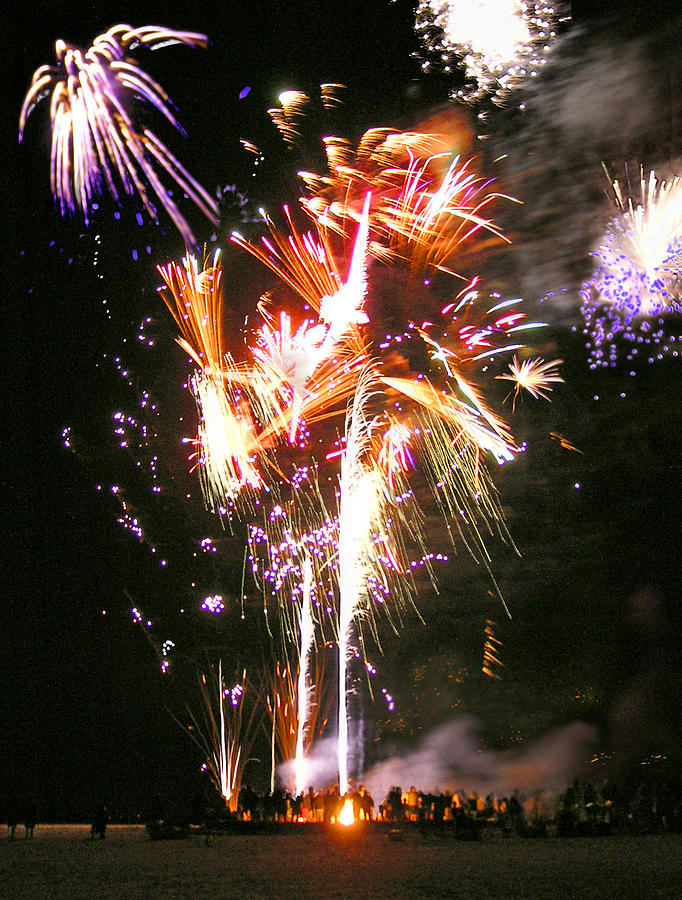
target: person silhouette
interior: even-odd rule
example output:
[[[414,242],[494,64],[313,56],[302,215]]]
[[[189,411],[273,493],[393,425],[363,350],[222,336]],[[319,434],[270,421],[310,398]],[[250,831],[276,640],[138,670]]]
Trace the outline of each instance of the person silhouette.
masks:
[[[33,798],[29,795],[25,799],[23,806],[23,818],[26,838],[33,838],[34,834],[34,829],[36,824],[37,810],[36,804]]]
[[[107,807],[103,804],[98,804],[93,813],[91,828],[91,839],[93,839],[97,836],[101,839],[105,838],[107,823]]]
[[[20,823],[20,805],[16,796],[12,795],[9,799],[8,803],[7,816],[8,834],[10,839],[14,839],[17,825]]]

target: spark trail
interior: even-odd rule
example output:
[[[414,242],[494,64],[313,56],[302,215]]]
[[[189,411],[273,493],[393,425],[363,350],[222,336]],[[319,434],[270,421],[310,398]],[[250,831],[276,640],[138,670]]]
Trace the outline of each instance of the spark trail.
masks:
[[[194,47],[206,47],[207,37],[200,34],[150,26],[135,29],[121,23],[95,38],[91,47],[84,51],[60,39],[55,43],[56,65],[42,65],[35,72],[20,113],[19,142],[23,139],[28,118],[43,99],[50,97],[51,145],[50,178],[52,192],[63,217],[80,211],[88,225],[94,200],[106,190],[119,206],[121,192],[135,199],[155,223],[159,222],[157,202],[164,208],[189,247],[196,245],[192,229],[161,178],[165,175],[184,192],[215,226],[218,222],[217,204],[154,133],[142,123],[137,123],[133,111],[134,101],[139,100],[151,106],[184,135],[183,129],[173,111],[170,97],[127,53],[140,45],[156,49],[174,43]]]
[[[297,682],[297,710],[298,714],[295,762],[295,782],[297,795],[303,793],[308,785],[308,780],[305,756],[306,752],[305,736],[310,730],[310,713],[311,691],[309,684],[310,658],[314,643],[315,633],[311,604],[313,568],[309,557],[305,557],[303,564],[303,577],[299,637],[299,670]]]

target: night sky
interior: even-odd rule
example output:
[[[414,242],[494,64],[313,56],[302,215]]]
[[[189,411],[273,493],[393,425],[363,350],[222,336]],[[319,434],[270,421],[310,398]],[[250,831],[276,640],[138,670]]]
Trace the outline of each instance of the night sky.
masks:
[[[589,254],[610,213],[601,162],[615,169],[626,161],[677,174],[682,158],[682,21],[657,27],[659,4],[611,3],[588,15],[579,3],[545,77],[526,95],[528,111],[491,109],[484,124],[457,108],[485,138],[473,146],[498,177],[502,189],[524,201],[502,215],[512,248],[489,263],[509,291],[524,296],[547,323],[540,352],[565,360],[551,405],[528,397],[517,405],[513,429],[528,451],[494,475],[518,554],[494,545],[492,568],[513,617],[509,620],[483,572],[461,551],[441,578],[440,595],[427,592],[398,635],[382,630],[383,655],[373,648],[376,701],[367,700],[367,733],[377,735],[376,746],[414,747],[430,727],[464,713],[474,715],[484,746],[506,749],[577,721],[594,726],[595,748],[625,768],[658,753],[679,761],[681,678],[678,536],[680,516],[679,358],[620,360],[608,369],[591,369],[576,291],[591,269]],[[88,230],[78,218],[60,219],[49,195],[48,108],[38,108],[29,121],[24,142],[8,154],[13,272],[6,286],[3,479],[5,567],[0,673],[2,756],[0,794],[32,791],[44,819],[78,818],[98,796],[126,817],[144,810],[153,794],[180,806],[206,787],[197,754],[172,719],[191,695],[191,667],[180,659],[172,675],[161,677],[156,651],[129,613],[135,604],[154,620],[155,642],[171,636],[188,657],[209,646],[235,661],[272,658],[255,587],[240,619],[241,543],[200,508],[198,486],[176,445],[180,417],[192,435],[194,410],[173,345],[174,326],[157,295],[155,266],[183,254],[173,225],[138,224],[131,204],[114,220],[114,205],[104,199]],[[135,56],[173,98],[188,137],[158,131],[208,191],[234,184],[254,208],[295,202],[298,161],[284,150],[265,112],[285,87],[313,92],[324,81],[347,85],[346,101],[336,120],[339,133],[356,138],[372,125],[418,128],[420,122],[452,116],[452,75],[422,72],[409,2],[175,4],[155,10],[152,23],[209,34],[208,50],[174,47]],[[10,94],[16,118],[35,67],[52,59],[55,38],[85,45],[114,23],[151,24],[145,4],[100,5],[92,12],[68,0],[22,22],[12,49]],[[112,442],[112,413],[134,408],[134,392],[148,388],[159,400],[161,415],[159,478],[172,488],[151,506],[135,505],[159,554],[115,523],[121,507],[103,485],[122,484],[133,503],[145,490],[132,461]],[[268,285],[262,272],[226,254],[231,290],[253,298]],[[480,673],[487,620],[502,643],[500,681]],[[201,590],[221,593],[231,601],[218,625],[198,610]],[[239,138],[251,139],[266,155],[256,178]],[[212,562],[191,555],[204,535],[214,536],[220,551]],[[146,354],[135,339],[146,316],[156,347]],[[225,206],[218,237],[239,225],[234,208]],[[112,360],[119,354],[131,370],[132,390]],[[212,229],[193,217],[199,240],[210,240]],[[378,687],[394,696],[397,710],[390,715]],[[62,431],[71,427],[72,449],[65,449]],[[679,319],[664,326],[672,337],[679,333]],[[266,765],[251,778],[267,780]]]

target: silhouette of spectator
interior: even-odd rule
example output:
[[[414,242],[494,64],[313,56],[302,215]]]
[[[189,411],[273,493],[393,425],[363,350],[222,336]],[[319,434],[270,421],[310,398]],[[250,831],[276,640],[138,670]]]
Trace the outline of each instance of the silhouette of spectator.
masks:
[[[320,791],[314,795],[314,820],[316,823],[320,823],[324,821],[324,807],[325,809],[324,793]]]
[[[400,786],[394,786],[388,794],[388,804],[390,820],[393,821],[399,821],[402,817],[402,790]]]
[[[419,795],[414,785],[409,788],[410,789],[406,796],[407,818],[411,821],[417,821],[417,816],[419,801]]]
[[[8,803],[7,816],[8,832],[9,838],[12,839],[15,837],[16,828],[20,820],[20,808],[16,796],[10,796]]]
[[[371,795],[364,786],[360,786],[359,791],[359,814],[358,818],[368,821],[372,821],[373,817],[374,800]]]
[[[512,828],[516,832],[520,834],[523,828],[524,822],[524,815],[523,808],[520,803],[518,798],[515,793],[509,798],[508,805],[508,810]]]
[[[107,823],[107,807],[103,804],[99,804],[95,809],[93,814],[91,828],[91,839],[93,839],[97,836],[101,839],[105,838]]]
[[[23,805],[23,818],[26,838],[33,838],[35,825],[36,825],[37,809],[35,802],[31,796],[27,796]]]
[[[299,793],[296,797],[292,799],[292,822],[298,822],[301,816],[302,805],[303,801],[303,793]]]
[[[449,806],[447,797],[442,793],[438,793],[434,795],[433,802],[433,820],[437,822],[444,822],[446,806]]]

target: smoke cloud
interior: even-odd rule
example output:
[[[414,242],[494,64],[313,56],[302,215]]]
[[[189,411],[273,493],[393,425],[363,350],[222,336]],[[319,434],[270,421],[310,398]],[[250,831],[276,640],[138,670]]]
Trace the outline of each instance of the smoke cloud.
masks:
[[[550,733],[519,751],[501,751],[481,750],[477,724],[473,717],[462,717],[438,727],[424,737],[420,744],[407,754],[386,760],[376,766],[364,776],[364,782],[375,799],[385,797],[391,786],[398,785],[405,789],[413,785],[425,791],[462,789],[482,793],[510,794],[517,789],[523,793],[530,793],[538,789],[557,790],[569,783],[580,773],[597,739],[596,729],[585,723],[575,722]]]
[[[463,716],[441,725],[425,735],[417,747],[379,763],[362,776],[362,782],[379,804],[393,786],[398,785],[405,789],[413,785],[424,791],[464,790],[507,795],[518,789],[522,793],[529,794],[538,789],[559,790],[580,774],[597,740],[596,729],[586,723],[574,722],[548,734],[518,751],[503,751],[481,750],[477,721],[471,716]],[[317,742],[308,758],[308,783],[319,791],[337,783],[336,741],[331,737]],[[281,784],[293,784],[293,760],[277,768]]]
[[[661,64],[655,47],[642,40],[616,43],[612,34],[595,38],[576,28],[556,47],[542,76],[530,83],[523,98],[524,109],[491,129],[496,135],[490,139],[496,155],[504,155],[505,187],[524,204],[513,208],[506,227],[513,240],[512,252],[521,294],[528,300],[541,298],[551,291],[554,295],[544,312],[567,322],[578,320],[579,302],[577,292],[594,267],[589,253],[599,244],[613,210],[605,196],[610,187],[601,166],[604,161],[612,177],[624,180],[626,164],[637,180],[640,165],[668,176],[681,102],[671,86],[669,74]]]

